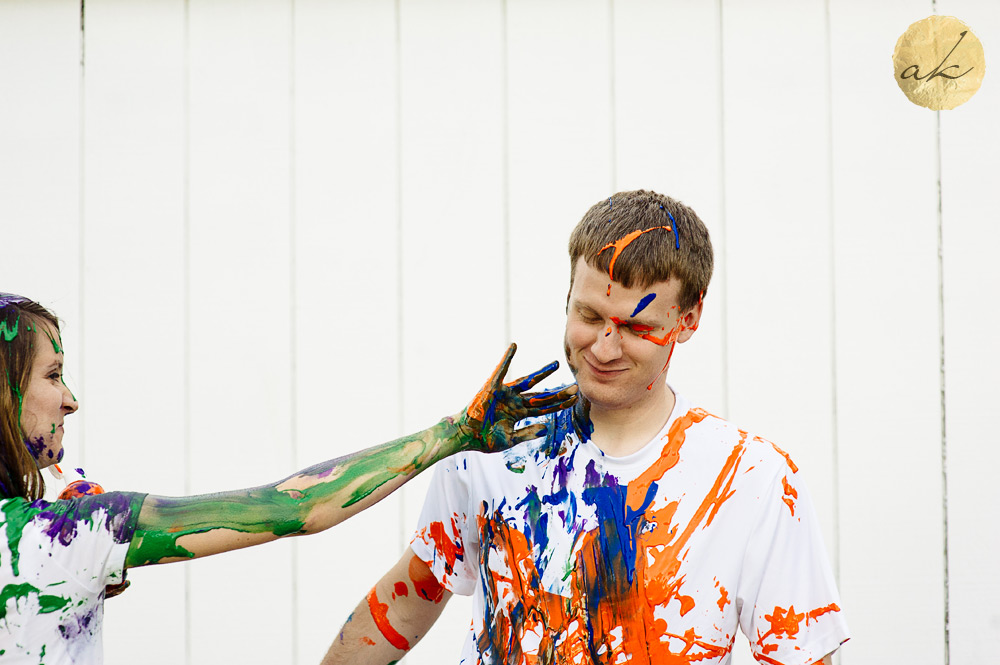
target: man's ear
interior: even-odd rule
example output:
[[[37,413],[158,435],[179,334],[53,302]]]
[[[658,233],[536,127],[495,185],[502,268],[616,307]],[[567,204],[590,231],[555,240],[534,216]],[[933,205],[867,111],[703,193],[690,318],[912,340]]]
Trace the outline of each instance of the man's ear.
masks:
[[[699,300],[697,304],[681,316],[680,323],[681,328],[678,334],[677,341],[681,343],[685,342],[692,337],[698,327],[703,310],[703,301]]]

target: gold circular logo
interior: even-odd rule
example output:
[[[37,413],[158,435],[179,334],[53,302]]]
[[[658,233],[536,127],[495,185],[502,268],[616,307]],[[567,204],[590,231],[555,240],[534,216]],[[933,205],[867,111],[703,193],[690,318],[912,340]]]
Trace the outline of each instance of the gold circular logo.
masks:
[[[911,102],[935,110],[953,109],[967,101],[979,90],[985,71],[985,62],[982,44],[967,25],[955,17],[934,15],[912,24],[897,41],[893,55],[894,76],[899,87]]]

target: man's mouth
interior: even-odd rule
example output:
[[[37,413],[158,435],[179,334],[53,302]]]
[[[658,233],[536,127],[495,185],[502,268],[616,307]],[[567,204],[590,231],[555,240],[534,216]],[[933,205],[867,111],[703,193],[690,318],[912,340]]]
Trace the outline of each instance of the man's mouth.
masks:
[[[612,378],[619,375],[625,371],[625,368],[607,367],[603,368],[596,365],[592,362],[585,358],[584,359],[591,372],[596,376],[600,378]]]

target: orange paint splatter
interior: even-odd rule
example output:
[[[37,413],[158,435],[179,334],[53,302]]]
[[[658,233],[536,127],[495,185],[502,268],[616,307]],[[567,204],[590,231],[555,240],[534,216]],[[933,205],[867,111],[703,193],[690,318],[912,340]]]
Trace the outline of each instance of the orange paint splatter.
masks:
[[[443,598],[445,589],[438,581],[432,573],[426,563],[414,554],[409,563],[408,573],[413,584],[417,595],[436,604],[441,602]]]
[[[775,444],[760,437],[755,437],[755,440],[770,444],[775,450],[777,452],[784,457],[789,467],[793,473],[797,473],[798,469],[797,465],[792,460],[789,455]]]
[[[673,501],[658,509],[644,508],[650,487],[678,464],[687,429],[710,415],[695,408],[674,421],[664,438],[668,439],[657,461],[627,487],[625,501],[628,511],[642,511],[645,526],[636,533],[635,578],[625,579],[623,573],[608,567],[601,533],[595,530],[581,534],[579,555],[569,574],[570,593],[568,598],[545,590],[533,556],[533,543],[499,515],[479,515],[480,538],[484,546],[481,570],[489,577],[485,587],[487,608],[501,608],[513,601],[520,607],[517,612],[492,611],[477,644],[481,653],[491,652],[497,660],[526,665],[549,662],[591,664],[600,653],[600,662],[618,662],[627,657],[633,664],[682,665],[725,657],[732,647],[731,641],[722,645],[703,640],[692,628],[680,635],[669,632],[666,621],[654,616],[653,609],[677,600],[681,616],[695,608],[695,600],[681,591],[685,578],[678,572],[692,534],[709,524],[721,505],[733,495],[731,487],[744,451],[745,436],[738,442],[688,524],[683,526],[672,524],[679,503]],[[538,636],[537,656],[519,651],[520,639],[529,634]],[[600,588],[599,597],[593,597],[593,589]]]
[[[438,521],[434,522],[419,531],[417,536],[429,545],[432,545],[437,555],[443,558],[445,562],[445,569],[448,574],[452,573],[455,563],[459,557],[464,557],[464,549],[461,543],[460,531],[456,521],[456,515],[450,519],[451,527],[451,536],[446,532],[444,523]]]
[[[369,637],[365,636],[362,637],[362,642],[367,645],[372,646],[373,646],[377,643]]]
[[[492,374],[490,379],[481,388],[467,408],[468,415],[481,422],[485,419],[485,405],[492,395],[492,377],[498,373],[507,359],[506,355],[497,366]]]
[[[785,504],[789,507],[792,517],[795,513],[795,505],[794,500],[798,498],[797,491],[787,482],[787,476],[782,478],[783,492],[784,493],[783,500]]]
[[[394,586],[394,592],[396,596],[404,597],[408,596],[408,589],[407,585],[403,582],[396,582]]]
[[[720,597],[717,603],[720,611],[723,611],[726,605],[731,603],[728,593],[727,589],[717,581],[716,582],[715,586],[719,589],[720,593]]]
[[[407,639],[396,631],[389,622],[388,617],[388,605],[380,602],[377,597],[375,587],[373,587],[367,598],[368,603],[375,625],[390,644],[397,649],[405,651],[411,649]]]
[[[835,603],[831,603],[830,605],[810,611],[806,615],[806,625],[808,626],[810,620],[816,620],[818,617],[830,612],[839,612],[840,610],[839,606]]]
[[[613,248],[613,254],[609,264],[609,277],[614,281],[613,272],[615,264],[622,251],[632,242],[644,233],[659,229],[671,230],[671,226],[661,226],[657,227],[652,227],[648,229],[634,231],[615,241],[606,245],[599,250],[598,255],[607,249]],[[610,296],[611,284],[609,283],[607,295]]]
[[[773,644],[764,645],[764,641],[769,637],[782,638],[794,640],[799,632],[801,623],[803,619],[808,627],[810,620],[814,621],[819,617],[830,612],[839,612],[840,608],[834,603],[808,612],[795,613],[794,605],[786,610],[776,605],[772,613],[763,617],[771,624],[769,630],[758,637],[757,644],[762,647],[762,652],[766,654],[777,650],[779,645]],[[757,656],[758,661],[769,663],[773,665],[783,665],[777,661],[763,656]]]

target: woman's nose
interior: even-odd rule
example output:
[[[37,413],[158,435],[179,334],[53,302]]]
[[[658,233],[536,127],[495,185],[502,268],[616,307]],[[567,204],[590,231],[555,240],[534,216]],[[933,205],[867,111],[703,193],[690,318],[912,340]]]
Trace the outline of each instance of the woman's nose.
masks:
[[[79,408],[79,404],[72,392],[64,385],[63,407],[67,412],[69,414],[75,413]]]

